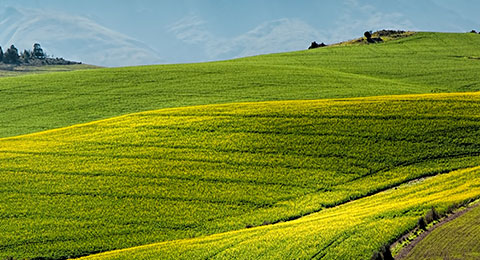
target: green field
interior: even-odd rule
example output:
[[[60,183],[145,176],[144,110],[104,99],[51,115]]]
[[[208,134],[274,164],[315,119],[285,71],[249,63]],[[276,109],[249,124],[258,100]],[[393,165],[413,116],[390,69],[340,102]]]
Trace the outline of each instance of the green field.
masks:
[[[465,214],[435,229],[425,238],[417,244],[407,257],[406,259],[470,259],[472,260],[480,258],[480,208],[478,206]]]
[[[337,100],[268,102],[202,106],[152,111],[30,135],[0,140],[0,173],[2,181],[2,200],[0,227],[3,232],[0,242],[2,247],[0,256],[60,258],[141,245],[155,242],[195,237],[292,219],[371,194],[422,176],[428,176],[479,165],[480,129],[480,94],[438,94]],[[424,205],[410,209],[409,222],[390,235],[389,239],[404,232],[424,210]],[[476,197],[478,193],[465,191],[461,198]],[[446,198],[438,202],[444,204],[452,200]]]
[[[84,64],[62,65],[54,65],[32,66],[14,66],[12,65],[0,64],[0,77],[9,77],[22,76],[34,74],[42,74],[56,72],[65,72],[81,70],[93,69],[100,68],[97,66],[90,65]]]
[[[224,233],[198,238],[171,241],[104,253],[83,258],[82,260],[128,259],[370,259],[374,251],[388,241],[394,239],[403,231],[414,227],[420,213],[425,212],[432,206],[442,209],[448,204],[462,201],[466,198],[480,195],[480,168],[476,168],[448,173],[434,177],[428,180],[407,185],[348,203],[331,209],[327,209],[300,219],[280,224]],[[421,257],[413,259],[427,259]]]
[[[331,258],[367,259],[382,246],[393,241],[414,227],[418,219],[434,206],[441,212],[453,204],[480,197],[480,91],[480,54],[480,34],[417,33],[409,37],[374,45],[346,45],[289,53],[267,55],[220,62],[89,70],[0,78],[0,163],[0,257],[62,259],[127,248],[92,257],[137,258],[265,258]],[[435,92],[463,92],[459,93],[425,94]]]
[[[375,45],[336,46],[307,51],[259,56],[229,61],[195,64],[152,66],[55,73],[40,75],[0,79],[0,137],[12,136],[98,120],[130,113],[164,108],[208,104],[253,101],[315,99],[440,92],[473,91],[480,90],[478,72],[480,68],[480,52],[480,34],[418,33],[410,37]]]

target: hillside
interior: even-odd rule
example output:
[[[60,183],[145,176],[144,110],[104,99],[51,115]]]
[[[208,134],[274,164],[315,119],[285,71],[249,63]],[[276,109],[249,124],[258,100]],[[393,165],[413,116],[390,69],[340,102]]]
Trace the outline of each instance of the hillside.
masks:
[[[473,259],[479,259],[480,255],[480,207],[477,206],[463,215],[443,225],[432,231],[428,236],[418,243],[405,259]]]
[[[463,200],[468,197],[480,195],[479,185],[480,170],[478,167],[466,170],[457,171],[434,177],[425,181],[401,186],[396,189],[384,192],[330,209],[324,210],[300,219],[284,223],[224,233],[198,238],[171,241],[114,251],[82,258],[82,260],[128,259],[286,259],[370,259],[374,251],[387,241],[393,239],[404,230],[410,229],[415,225],[419,212],[425,212],[432,206],[443,208],[445,204]],[[474,250],[477,245],[472,248],[463,247],[465,257]],[[423,254],[419,256],[411,259],[429,259]],[[459,258],[462,259],[477,259],[479,255],[471,254],[471,258]]]
[[[417,33],[410,37],[375,45],[347,46],[335,46],[308,51],[260,56],[220,62],[107,69],[0,79],[0,137],[7,137],[88,122],[129,113],[172,107],[235,102],[355,97],[396,94],[468,91],[480,90],[478,72],[480,68],[480,34]]]
[[[480,198],[480,114],[480,48],[480,34],[420,33],[379,44],[332,46],[314,50],[258,56],[219,62],[86,70],[0,78],[0,236],[0,258],[28,259],[33,258],[62,259],[110,251],[91,258],[150,258],[189,259],[193,256],[213,258],[336,258],[367,259],[383,246],[394,241],[417,224],[417,220],[433,207],[443,213],[450,205]]]
[[[23,136],[0,139],[0,174],[2,181],[0,257],[30,258],[43,257],[58,259],[166,241],[173,242],[151,247],[151,253],[171,258],[190,258],[187,253],[226,256],[230,253],[268,257],[283,256],[289,258],[310,256],[319,251],[326,255],[365,257],[414,226],[418,218],[432,206],[444,209],[450,204],[480,196],[478,172],[480,140],[476,137],[480,134],[480,93],[418,95],[328,100],[263,102],[200,106],[159,110],[128,115],[106,120]],[[369,196],[412,180],[443,173],[448,173],[420,183]],[[254,229],[242,229],[281,221],[287,222]],[[191,240],[184,239],[232,231],[244,230]],[[372,244],[370,232],[381,233]],[[345,214],[353,218],[350,224],[345,223]],[[348,239],[342,236],[356,234]]]
[[[56,72],[65,72],[81,70],[93,69],[100,68],[93,65],[82,64],[68,65],[50,65],[32,66],[28,65],[24,66],[16,66],[4,64],[0,64],[0,77],[9,77],[22,76],[34,74],[40,74]]]

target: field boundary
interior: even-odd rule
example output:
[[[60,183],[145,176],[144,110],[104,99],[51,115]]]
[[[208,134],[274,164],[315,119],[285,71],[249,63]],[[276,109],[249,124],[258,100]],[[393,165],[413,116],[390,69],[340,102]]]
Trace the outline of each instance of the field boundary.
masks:
[[[169,240],[125,248],[123,248],[87,255],[71,259],[74,260],[90,259],[92,257],[102,257],[111,256],[120,253],[151,248],[170,243],[174,241],[185,241],[208,237],[214,239],[228,233],[233,234],[242,232],[247,229],[255,230],[256,229],[262,228],[266,225],[261,225],[248,228],[245,228],[207,235],[203,236],[173,240]],[[424,181],[431,178],[461,170],[473,170],[480,169],[480,166],[475,166],[471,167],[467,167],[459,169],[455,169],[447,172],[429,176],[425,176],[414,178],[388,188],[380,190],[371,194],[353,199],[328,208],[334,208],[350,203],[385,192],[396,189],[402,186]],[[474,205],[467,206],[467,208],[450,215],[439,222],[432,228],[424,232],[418,237],[414,241],[423,235],[422,239],[436,228],[466,213],[475,207],[480,206],[480,202],[476,201]],[[301,216],[297,216],[284,221],[278,221],[267,225],[278,225],[297,220],[304,217],[308,217],[310,215],[318,213],[327,208],[323,208],[320,210],[310,212]],[[403,259],[415,245],[412,245],[411,247],[402,258],[398,258],[404,249],[414,243],[412,242],[402,249],[395,259]],[[393,245],[400,241],[400,239],[411,234],[414,231],[410,231],[392,244]],[[319,251],[316,255],[312,256],[312,259],[320,253]],[[416,242],[417,244],[420,240]]]
[[[382,101],[399,99],[404,98],[414,100],[429,97],[451,97],[467,95],[480,96],[480,91],[469,91],[467,92],[434,93],[408,94],[397,94],[373,96],[339,98],[327,98],[305,99],[278,100],[256,101],[234,102],[230,102],[210,104],[193,105],[176,107],[171,107],[128,113],[120,115],[76,124],[29,133],[12,136],[0,137],[0,141],[8,140],[12,140],[52,133],[68,129],[72,129],[116,120],[132,116],[152,113],[165,112],[170,112],[187,109],[191,109],[209,107],[219,107],[229,105],[261,104],[283,103],[285,104],[304,101],[327,102],[363,101]]]
[[[480,206],[480,202],[476,201],[474,205],[469,205],[465,208],[458,211],[450,215],[445,217],[435,224],[430,228],[419,235],[399,251],[399,252],[394,258],[397,260],[405,259],[417,244],[421,242],[425,238],[436,229],[462,216],[475,208]],[[410,235],[415,231],[411,231],[393,243],[392,246],[398,244],[402,239]]]

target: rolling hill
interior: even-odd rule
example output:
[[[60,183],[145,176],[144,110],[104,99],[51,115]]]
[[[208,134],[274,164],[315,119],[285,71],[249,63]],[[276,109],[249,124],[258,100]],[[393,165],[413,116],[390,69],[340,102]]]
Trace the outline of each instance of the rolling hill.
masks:
[[[100,67],[92,65],[85,64],[65,65],[51,65],[33,66],[27,65],[29,66],[15,66],[2,64],[0,67],[0,77],[9,77],[22,76],[34,74],[42,74],[56,72],[64,72],[82,70],[95,69]]]
[[[463,215],[435,229],[427,236],[423,240],[419,242],[405,259],[473,259],[480,259],[480,207],[476,206],[472,210],[467,212]]]
[[[432,206],[441,212],[451,205],[480,197],[480,139],[480,107],[479,80],[480,34],[417,33],[409,37],[380,44],[336,46],[308,51],[267,55],[212,63],[151,66],[54,73],[0,79],[0,187],[0,257],[62,259],[109,251],[92,258],[189,258],[194,257],[225,258],[233,256],[244,258],[369,258],[373,253],[411,229]],[[469,92],[432,94],[426,92]]]
[[[272,259],[370,259],[374,251],[387,241],[394,239],[400,233],[415,226],[419,212],[426,212],[430,206],[443,207],[445,204],[463,200],[468,197],[480,195],[479,185],[479,167],[434,177],[426,181],[402,186],[394,190],[384,192],[337,207],[319,212],[300,219],[280,224],[229,232],[198,238],[170,241],[109,252],[82,258],[82,260],[129,259]],[[476,259],[478,254],[467,253],[476,249],[476,245],[472,242],[473,248],[464,247],[463,256],[471,256],[463,259]],[[425,257],[430,255],[421,254],[410,259],[430,259]],[[464,226],[460,226],[456,228],[461,230]]]
[[[7,137],[98,120],[129,113],[165,108],[220,103],[255,101],[332,98],[439,92],[475,91],[480,89],[478,74],[480,67],[480,34],[418,33],[410,37],[377,45],[370,45],[331,47],[308,51],[260,56],[228,61],[198,64],[188,64],[107,69],[0,79],[0,137]]]
[[[343,204],[421,177],[436,175],[479,165],[479,143],[480,118],[476,112],[480,107],[480,95],[476,93],[399,96],[333,100],[261,102],[200,106],[159,110],[131,115],[18,137],[0,139],[0,170],[3,196],[0,227],[3,233],[0,243],[2,257],[11,256],[24,258],[45,257],[57,259],[157,242],[196,237],[295,219],[317,212],[321,215],[325,208],[341,209]],[[467,176],[469,188],[462,192],[449,185],[434,188],[459,193],[449,198],[434,193],[426,203],[415,202],[411,207],[397,211],[386,210],[393,216],[406,217],[399,227],[377,242],[386,243],[412,226],[430,204],[445,207],[449,203],[476,197],[476,170]],[[373,243],[362,255],[372,252],[375,248]]]

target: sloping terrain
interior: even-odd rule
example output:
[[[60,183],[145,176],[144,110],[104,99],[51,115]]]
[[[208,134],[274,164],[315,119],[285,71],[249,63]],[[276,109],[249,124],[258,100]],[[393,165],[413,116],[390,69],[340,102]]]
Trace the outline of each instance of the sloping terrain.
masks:
[[[0,257],[62,259],[127,248],[92,257],[141,258],[241,257],[246,258],[368,258],[377,250],[415,226],[417,219],[433,206],[442,211],[452,204],[479,197],[480,133],[480,94],[474,92],[426,95],[397,95],[437,92],[476,91],[480,89],[480,35],[468,34],[417,33],[409,37],[374,45],[334,46],[308,51],[259,56],[221,62],[107,69],[45,74],[0,79],[0,138],[0,162]]]
[[[22,76],[32,74],[39,74],[57,72],[66,72],[80,70],[95,69],[100,67],[85,64],[65,65],[61,65],[27,66],[15,66],[3,64],[0,64],[0,77],[7,77]]]
[[[373,45],[358,45],[330,47],[307,51],[259,56],[222,62],[107,69],[0,79],[0,137],[13,136],[123,115],[128,113],[165,108],[218,103],[253,101],[332,98],[439,92],[475,91],[480,89],[478,73],[480,69],[480,34],[417,33],[410,37]]]
[[[476,207],[457,218],[435,229],[415,246],[405,259],[480,259],[480,207],[476,206]]]
[[[427,180],[400,186],[396,189],[384,192],[329,209],[324,210],[294,221],[261,227],[230,232],[198,238],[171,241],[104,253],[83,258],[84,260],[103,259],[370,259],[374,252],[386,242],[393,239],[405,230],[414,227],[420,212],[426,212],[431,206],[444,209],[446,204],[463,201],[467,198],[480,195],[480,167],[457,171],[433,177]],[[471,242],[473,248],[464,247],[464,253],[455,256],[464,256],[457,259],[478,259],[478,254],[470,254],[479,247]],[[430,259],[424,253],[410,259]]]
[[[340,205],[424,176],[430,176],[480,165],[480,114],[480,93],[419,95],[307,101],[286,101],[199,106],[151,111],[24,136],[0,139],[0,173],[2,198],[0,202],[0,257],[30,258],[41,257],[59,259],[165,241],[196,237],[296,219],[312,213],[320,212],[291,223],[300,223],[333,211],[332,233],[311,229],[332,242],[340,234],[358,234],[352,238],[369,237],[370,232],[382,230],[386,224],[395,226],[359,253],[364,256],[409,229],[430,205],[445,207],[451,202],[477,197],[477,169],[470,171],[462,177],[443,182],[445,186],[433,187],[424,203],[412,201],[410,206],[396,210],[392,199],[381,203],[392,204],[381,212],[361,206],[354,212]],[[303,257],[328,246],[319,240],[303,253],[282,248],[283,235],[279,234],[273,244],[272,252],[266,252],[249,249],[245,253],[273,256],[275,250],[287,258]],[[355,212],[360,215],[358,221],[369,224],[359,231],[347,224],[334,224]],[[341,246],[335,254],[347,256],[358,250],[350,242]],[[205,249],[229,246],[221,241],[214,245],[205,242]],[[173,245],[171,251],[163,255],[176,258],[175,252],[184,252]],[[290,235],[305,236],[300,230]],[[357,203],[377,203],[367,199]],[[452,196],[447,197],[438,190],[443,190]],[[382,222],[383,216],[391,216]]]

